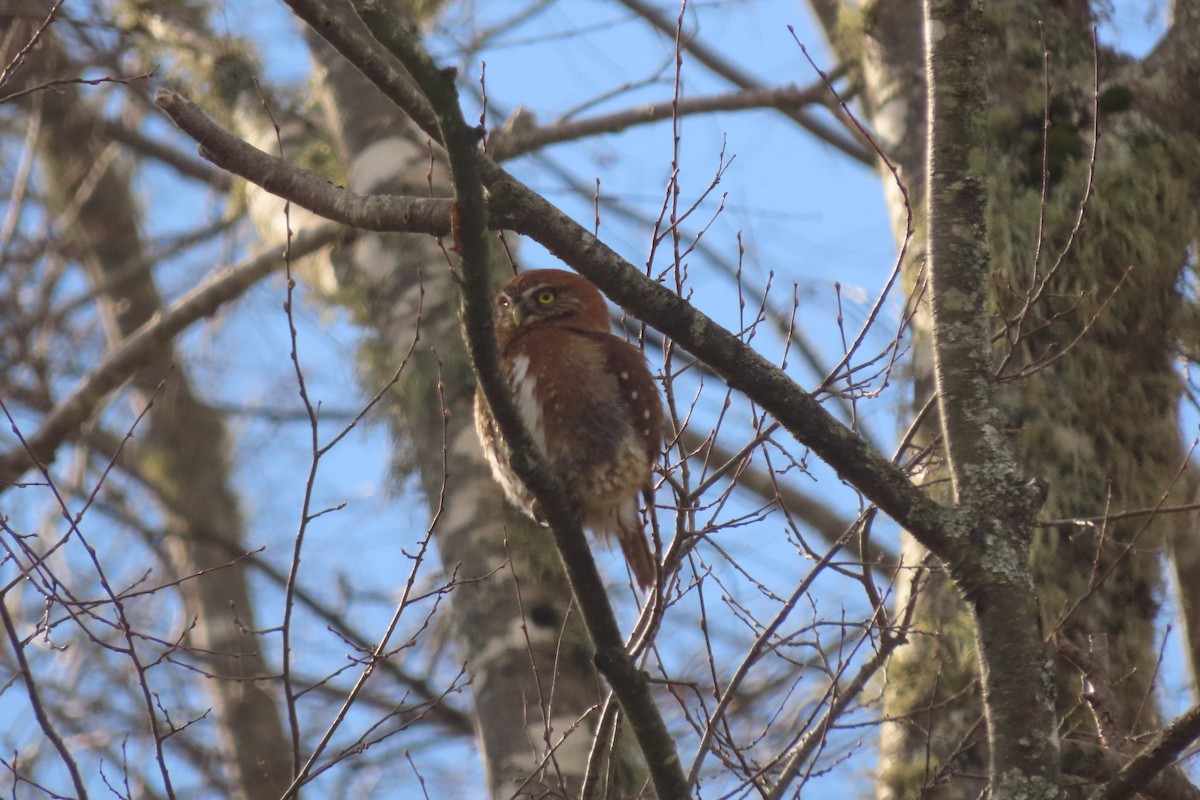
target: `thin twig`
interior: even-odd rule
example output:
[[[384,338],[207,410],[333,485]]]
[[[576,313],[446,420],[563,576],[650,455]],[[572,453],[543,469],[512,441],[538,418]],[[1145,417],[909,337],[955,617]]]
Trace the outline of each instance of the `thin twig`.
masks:
[[[82,800],[86,799],[88,795],[77,765],[71,753],[49,717],[43,704],[29,664],[25,656],[24,648],[8,610],[4,596],[0,594],[0,615],[29,698],[30,704],[42,732],[51,742],[71,777],[77,796]]]

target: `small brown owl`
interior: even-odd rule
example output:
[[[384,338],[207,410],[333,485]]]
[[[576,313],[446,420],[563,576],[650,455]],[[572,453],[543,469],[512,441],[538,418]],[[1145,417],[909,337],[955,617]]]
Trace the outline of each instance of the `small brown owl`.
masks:
[[[661,450],[663,411],[659,394],[640,350],[612,333],[604,299],[598,289],[586,279],[571,272],[550,269],[525,272],[509,282],[495,299],[496,334],[503,367],[509,378],[518,409],[537,446],[556,471],[578,509],[581,522],[606,542],[615,537],[639,585],[644,588],[654,583],[655,565],[638,512],[638,493],[651,485],[652,468]],[[534,498],[510,467],[508,453],[483,394],[477,390],[475,401],[476,428],[492,471],[511,503],[535,519],[539,517]]]

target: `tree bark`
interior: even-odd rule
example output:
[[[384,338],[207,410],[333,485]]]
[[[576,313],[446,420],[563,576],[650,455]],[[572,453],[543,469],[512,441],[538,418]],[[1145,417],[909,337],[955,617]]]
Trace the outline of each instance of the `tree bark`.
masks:
[[[1183,120],[1163,92],[1181,92],[1180,77],[1191,69],[1183,57],[1152,81],[1144,65],[1092,47],[1090,8],[1075,4],[986,4],[974,48],[989,69],[986,107],[977,117],[990,144],[980,158],[989,198],[987,242],[992,263],[987,311],[998,338],[991,369],[999,373],[1000,429],[1012,443],[1022,472],[1045,479],[1050,489],[1042,518],[1066,519],[1185,501],[1184,487],[1177,478],[1185,453],[1176,415],[1181,386],[1172,364],[1175,332],[1188,329],[1176,288],[1196,226],[1195,122]],[[1109,632],[1116,643],[1113,672],[1123,676],[1113,712],[1127,734],[1157,727],[1151,684],[1155,672],[1154,621],[1161,584],[1155,550],[1185,522],[1182,515],[1145,516],[1089,526],[1038,527],[1030,551],[1047,637],[1056,632],[1082,644],[1088,633]],[[935,636],[917,636],[897,654],[890,669],[878,796],[974,797],[981,788],[984,763],[982,716],[963,605],[947,582],[930,581],[915,623]],[[910,289],[925,281],[924,188],[914,179],[928,140],[918,126],[924,103],[915,56],[924,46],[918,36],[916,2],[880,2],[863,5],[860,16],[866,114],[906,183],[918,224],[907,267]],[[1090,718],[1078,712],[1079,671],[1058,657],[1054,670],[1059,710],[1070,736],[1092,737]],[[918,408],[932,389],[931,317],[918,314],[914,358]],[[903,195],[884,182],[895,220],[904,220]],[[912,541],[905,548],[905,564],[923,557]],[[1092,159],[1096,114],[1103,135]],[[945,474],[935,469],[924,472],[932,483]]]

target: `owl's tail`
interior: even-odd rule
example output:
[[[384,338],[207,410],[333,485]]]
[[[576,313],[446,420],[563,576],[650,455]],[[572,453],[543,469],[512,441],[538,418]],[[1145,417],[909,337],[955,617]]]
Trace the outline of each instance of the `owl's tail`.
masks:
[[[656,563],[643,528],[640,517],[637,512],[636,500],[631,499],[628,510],[623,509],[619,517],[619,526],[617,532],[617,538],[624,557],[641,589],[646,590],[654,584],[656,573]]]

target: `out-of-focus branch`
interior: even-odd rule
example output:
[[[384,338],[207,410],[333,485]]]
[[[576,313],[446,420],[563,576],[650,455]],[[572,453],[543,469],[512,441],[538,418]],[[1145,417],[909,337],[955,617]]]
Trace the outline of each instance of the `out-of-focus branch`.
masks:
[[[1134,62],[1116,78],[1114,85],[1128,78],[1132,101],[1136,107],[1164,128],[1192,141],[1200,130],[1200,66],[1200,49],[1194,45],[1200,38],[1200,0],[1176,0],[1172,5],[1172,24],[1150,53],[1140,62]]]
[[[1126,800],[1134,796],[1155,777],[1159,775],[1180,756],[1183,751],[1200,736],[1200,706],[1194,706],[1157,734],[1143,750],[1131,760],[1107,783],[1091,796],[1091,800]]]
[[[405,231],[442,236],[450,232],[450,201],[445,199],[420,199],[356,194],[337,187],[304,170],[292,166],[227,133],[194,104],[177,94],[161,89],[154,100],[180,129],[201,144],[200,154],[215,164],[328,219],[368,230]]]
[[[232,176],[227,172],[213,167],[186,154],[164,143],[151,138],[139,130],[127,126],[116,120],[104,119],[104,135],[125,145],[135,152],[158,161],[172,168],[182,176],[200,181],[221,192],[228,192],[233,185]]]
[[[857,161],[872,168],[877,165],[873,151],[857,140],[848,138],[804,110],[781,108],[780,112],[792,119],[819,139],[831,145]],[[712,71],[742,89],[765,89],[761,82],[693,37],[684,39],[682,43],[683,49]],[[672,39],[676,36],[677,25],[644,0],[618,0],[625,6]]]
[[[1173,0],[1171,11],[1171,25],[1144,62],[1144,66],[1150,71],[1165,70],[1174,75],[1182,83],[1189,74],[1194,76],[1197,62],[1200,58],[1200,54],[1188,44],[1195,41],[1195,37],[1200,30],[1200,0]],[[1197,91],[1192,80],[1192,91]]]
[[[284,0],[294,13],[332,46],[348,58],[362,74],[376,86],[399,108],[404,110],[417,126],[439,144],[438,121],[429,101],[415,84],[403,65],[374,38],[358,28],[347,24],[341,13],[327,0]]]
[[[3,0],[0,4],[0,16],[11,19],[44,20],[56,5],[61,7],[61,3],[53,3],[46,0]]]
[[[1096,745],[1065,738],[1061,745],[1061,765],[1063,774],[1085,779],[1094,782],[1111,781],[1121,770],[1125,760],[1120,754]],[[1177,770],[1164,770],[1145,783],[1139,791],[1145,796],[1154,800],[1200,800],[1200,790],[1192,784]]]
[[[829,96],[823,84],[807,87],[752,88],[724,94],[681,99],[678,103],[668,102],[642,105],[614,113],[532,127],[522,126],[520,111],[514,118],[518,124],[505,126],[491,136],[488,151],[496,161],[504,161],[553,144],[571,141],[598,134],[618,132],[637,126],[684,116],[714,112],[769,108],[787,110],[821,102]]]
[[[821,27],[829,44],[836,50],[838,42],[838,23],[841,6],[841,0],[809,0],[808,4]]]
[[[121,343],[46,417],[34,432],[26,437],[27,446],[0,455],[0,494],[11,487],[36,462],[46,463],[53,460],[59,446],[74,436],[111,392],[123,384],[158,348],[198,320],[213,314],[224,304],[241,296],[250,286],[283,264],[281,244],[258,256],[220,273],[182,298],[148,324]],[[291,242],[291,255],[294,260],[310,254],[334,241],[342,226],[331,224],[301,233]]]
[[[51,24],[55,20],[64,0],[57,0],[53,3],[34,0],[8,0],[0,5],[0,18],[6,21],[6,30],[10,32],[0,51],[0,61],[5,62],[0,70],[0,89],[6,87],[21,69],[27,56],[34,50]],[[15,34],[19,37],[25,26],[13,24],[17,20],[42,20],[10,58],[10,48],[17,46],[17,41],[9,37]],[[6,93],[0,102],[18,97],[26,91],[19,90],[12,93]]]
[[[1194,578],[1200,574],[1200,538],[1197,534],[1200,529],[1200,513],[1194,511],[1190,516],[1190,524],[1182,528],[1173,538],[1170,544],[1170,558],[1176,575],[1179,594],[1180,615],[1182,619],[1188,658],[1194,687],[1193,702],[1200,702],[1200,584]]]
[[[1170,14],[1173,25],[1183,26],[1186,30],[1195,31],[1195,26],[1200,25],[1200,0],[1174,0],[1170,5]]]

